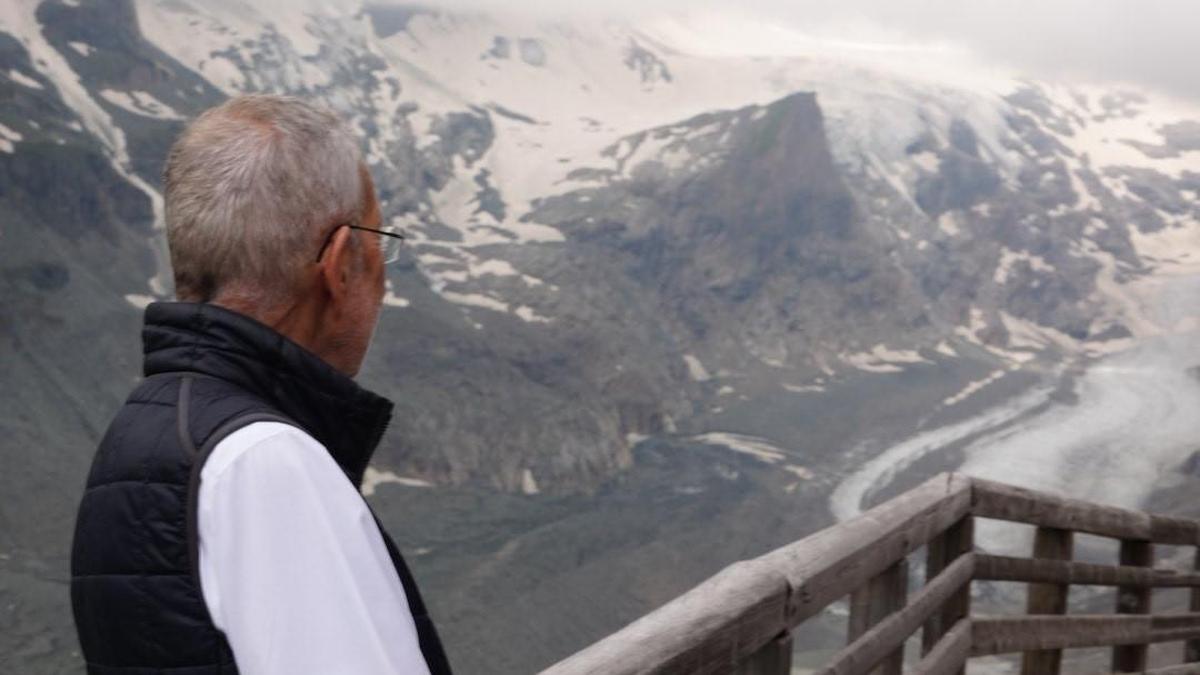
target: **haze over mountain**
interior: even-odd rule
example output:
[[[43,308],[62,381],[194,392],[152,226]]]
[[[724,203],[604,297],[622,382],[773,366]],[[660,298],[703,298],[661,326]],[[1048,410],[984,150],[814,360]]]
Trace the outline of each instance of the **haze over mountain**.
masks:
[[[234,94],[256,91],[289,93],[329,104],[357,129],[388,219],[410,235],[406,257],[390,274],[386,304],[363,382],[397,402],[397,413],[366,488],[412,555],[447,631],[452,659],[470,672],[528,672],[581,647],[733,560],[810,531],[935,468],[958,465],[980,436],[1087,394],[1072,383],[1084,366],[1111,353],[1163,355],[1156,341],[1191,331],[1185,293],[1147,301],[1167,280],[1187,277],[1200,238],[1200,113],[1194,105],[1137,87],[1038,81],[979,66],[937,49],[919,53],[815,39],[771,56],[712,40],[717,26],[747,44],[776,38],[768,25],[738,13],[691,12],[628,20],[313,1],[274,7],[240,0],[16,1],[0,7],[0,299],[0,379],[9,385],[0,412],[0,606],[0,665],[28,673],[79,669],[63,583],[74,509],[95,442],[138,374],[141,307],[172,295],[161,221],[160,173],[165,150],[188,118]],[[1154,467],[1174,467],[1190,453],[1184,424],[1158,446]],[[1200,355],[1172,351],[1163,371],[1181,375]],[[889,456],[870,464],[890,443],[923,437]],[[1119,498],[1142,500],[1150,485]]]

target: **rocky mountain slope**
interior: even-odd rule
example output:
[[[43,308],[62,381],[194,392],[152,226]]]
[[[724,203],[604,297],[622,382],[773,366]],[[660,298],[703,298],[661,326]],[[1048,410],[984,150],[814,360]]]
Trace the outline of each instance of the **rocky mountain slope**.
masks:
[[[142,262],[141,279],[116,290],[134,306],[170,294],[155,218],[161,156],[186,116],[239,91],[280,91],[316,98],[340,110],[360,130],[390,218],[414,235],[411,257],[393,277],[374,381],[407,404],[398,429],[406,447],[381,459],[435,483],[482,481],[510,490],[532,481],[559,491],[583,488],[629,463],[627,434],[654,434],[688,417],[717,381],[704,387],[695,374],[778,369],[778,378],[816,382],[850,368],[887,369],[964,351],[1019,361],[1046,345],[1100,344],[1128,333],[1095,290],[1103,268],[1118,276],[1146,269],[1130,236],[1186,222],[1196,214],[1188,121],[1157,127],[1147,100],[1131,94],[1063,90],[1024,82],[1002,95],[801,58],[718,60],[689,54],[675,31],[597,21],[577,26],[372,5],[328,16],[319,4],[273,15],[239,3],[148,2],[101,8],[79,3],[23,3],[9,7],[8,89],[16,103],[4,113],[9,164],[42,163],[89,148],[95,167],[64,158],[98,194],[80,205],[80,189],[58,200],[32,168],[12,167],[19,218],[70,230],[140,227]],[[452,420],[437,392],[453,393]]]
[[[455,505],[546,494],[568,512],[551,531],[579,523],[586,494],[644,506],[671,488],[670,471],[637,473],[667,442],[731,449],[752,467],[726,471],[769,487],[764,499],[733,479],[719,494],[792,506],[797,484],[814,491],[855,457],[842,453],[865,429],[908,429],[1045,376],[1046,368],[1120,348],[1144,329],[1121,284],[1181,255],[1200,218],[1200,112],[1132,88],[1060,85],[814,44],[772,54],[711,51],[712,17],[689,15],[638,22],[456,13],[417,7],[299,2],[271,9],[238,0],[17,0],[0,6],[0,376],[8,386],[0,412],[0,591],[23,609],[4,618],[18,658],[72,658],[58,592],[75,504],[94,443],[138,374],[140,309],[171,292],[162,232],[159,172],[166,148],[188,118],[229,96],[256,90],[295,94],[332,106],[358,130],[388,218],[411,235],[406,257],[390,274],[387,302],[363,381],[398,402],[395,422],[376,460],[373,488],[392,481]],[[515,672],[558,656],[720,562],[826,519],[815,512],[772,533],[701,555],[673,580],[584,626],[563,623],[563,638],[509,666]],[[531,573],[547,560],[473,540],[425,564],[446,589]],[[565,572],[564,583],[599,584],[601,563],[630,564],[582,540],[573,554],[595,573]],[[470,636],[480,624],[464,595],[444,610],[459,617],[450,632]],[[554,508],[531,516],[515,505],[512,520],[479,528],[542,528]],[[772,443],[803,450],[775,456]],[[36,626],[57,624],[49,639]]]

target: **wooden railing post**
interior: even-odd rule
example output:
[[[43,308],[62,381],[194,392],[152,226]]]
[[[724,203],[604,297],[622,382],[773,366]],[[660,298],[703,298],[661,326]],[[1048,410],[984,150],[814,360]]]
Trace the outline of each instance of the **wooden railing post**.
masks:
[[[1184,657],[1184,663],[1200,662],[1200,639],[1193,639],[1185,642]],[[1190,612],[1200,612],[1200,587],[1192,587],[1190,594]],[[1200,571],[1200,547],[1198,547],[1195,556],[1193,567],[1195,570]]]
[[[1070,587],[1066,584],[1029,583],[1027,595],[1027,614],[1034,615],[1042,614],[1061,615],[1066,613]],[[1073,556],[1073,532],[1066,530],[1039,526],[1035,535],[1032,557],[1036,559],[1071,560]],[[1058,675],[1061,669],[1062,651],[1057,649],[1024,652],[1022,664],[1022,675]]]
[[[1188,665],[1149,671],[1156,673],[1200,673],[1200,521],[1150,514],[950,474],[942,475],[860,516],[759,557],[735,563],[688,592],[597,643],[552,666],[542,675],[637,675],[704,672],[749,675],[781,675],[791,670],[792,629],[841,598],[850,597],[849,642],[816,671],[818,675],[896,675],[901,672],[906,643],[922,630],[924,656],[912,671],[914,675],[960,675],[969,657],[1024,653],[1022,672],[1027,675],[1058,675],[1065,649],[1111,648],[1113,672],[1137,672],[1145,669],[1149,644],[1184,643]],[[1037,526],[1031,559],[974,553],[973,518],[991,518]],[[1030,583],[1026,616],[970,616],[970,591],[973,580]],[[1117,587],[1116,613],[1066,616],[1071,584]],[[1104,537],[1121,542],[1119,564],[1097,564],[1072,561],[1075,532]],[[1154,544],[1196,547],[1192,573],[1154,568]],[[1191,588],[1191,613],[1151,614],[1153,588]],[[927,583],[908,597],[907,556],[927,545]]]
[[[736,671],[736,675],[790,675],[793,649],[792,635],[788,631],[765,645],[739,665]]]
[[[1149,614],[1151,609],[1152,586],[1118,586],[1117,591],[1116,610],[1117,614]],[[1148,648],[1146,644],[1114,646],[1112,654],[1112,671],[1117,672],[1139,672],[1146,669]],[[1154,550],[1152,542],[1139,540],[1122,540],[1120,550],[1120,566],[1151,567],[1154,562]]]
[[[852,643],[889,615],[905,606],[907,600],[908,570],[907,559],[901,559],[860,588],[854,591],[850,600],[850,614],[848,624],[848,643]],[[879,675],[900,675],[903,666],[904,650],[902,645],[886,658],[873,672]]]
[[[926,584],[934,579],[960,556],[974,550],[974,522],[972,516],[966,516],[946,530],[943,534],[931,540],[927,548],[926,573]],[[970,584],[967,584],[961,591],[952,596],[940,612],[936,613],[925,623],[922,633],[922,655],[927,655],[938,643],[941,638],[960,620],[968,616],[970,611]]]

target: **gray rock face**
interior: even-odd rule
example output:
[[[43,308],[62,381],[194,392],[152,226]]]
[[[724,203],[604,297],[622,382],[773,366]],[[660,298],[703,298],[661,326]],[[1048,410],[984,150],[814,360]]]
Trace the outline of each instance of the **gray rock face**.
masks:
[[[647,85],[652,85],[657,82],[672,82],[672,77],[668,65],[653,52],[643,47],[635,40],[631,40],[625,52],[624,64],[629,68],[637,72],[642,82]]]
[[[888,333],[920,321],[913,290],[888,260],[885,247],[864,228],[854,198],[831,157],[820,110],[813,95],[802,92],[767,106],[703,115],[676,125],[639,133],[610,148],[620,177],[598,173],[603,184],[542,201],[533,218],[556,225],[569,236],[570,245],[614,266],[609,276],[624,275],[641,287],[644,295],[657,296],[655,316],[672,332],[677,343],[726,368],[738,369],[763,358],[807,367],[815,355],[841,346],[835,336],[850,330]],[[634,162],[641,146],[662,143],[665,152],[683,153],[691,159],[672,168],[655,158]]]
[[[14,626],[50,625],[52,649],[41,649],[47,630],[0,630],[0,654],[23,654],[14,671],[64,672],[78,667],[69,624],[47,620],[62,573],[76,500],[95,442],[139,373],[140,305],[170,295],[157,192],[163,155],[187,118],[239,91],[287,92],[331,105],[359,131],[387,218],[411,235],[404,259],[389,272],[389,299],[361,380],[398,403],[376,465],[439,487],[380,495],[388,515],[427,514],[407,544],[437,551],[416,564],[434,580],[440,611],[462,646],[490,625],[489,642],[460,650],[474,668],[527,673],[638,614],[724,563],[807,530],[826,517],[818,491],[851,460],[856,427],[911,430],[914,419],[941,415],[964,385],[1031,360],[1030,381],[1039,362],[1131,335],[1099,287],[1150,272],[1159,261],[1134,245],[1142,235],[1173,232],[1200,218],[1200,170],[1155,162],[1185,162],[1198,148],[1195,120],[1165,123],[1154,138],[1115,143],[1141,162],[1104,161],[1080,140],[1094,124],[1140,118],[1148,100],[1125,93],[1068,96],[1031,82],[995,100],[887,79],[810,82],[818,91],[787,86],[787,68],[762,70],[774,85],[727,104],[683,105],[694,77],[696,64],[640,32],[499,24],[424,8],[371,5],[355,16],[229,18],[204,4],[46,1],[33,11],[37,35],[0,27],[0,354],[0,380],[7,384],[0,420],[0,542],[0,599],[14,599]],[[724,429],[798,441],[789,470],[690,441],[700,433]],[[589,617],[571,617],[570,588],[621,586],[623,576],[664,559],[673,573],[637,578],[628,594],[599,598]],[[143,35],[138,12],[173,12],[205,51],[190,61],[173,48],[174,33]],[[781,526],[714,540],[711,524],[749,520]],[[475,608],[480,593],[513,612],[486,623]],[[546,610],[555,630],[533,630],[519,613]],[[499,652],[500,646],[530,642],[533,633],[550,636],[528,653]],[[495,72],[506,91],[461,88]],[[612,109],[655,122],[618,128]],[[639,115],[638,104],[683,111],[674,117]],[[621,109],[612,101],[631,92],[648,97]],[[552,157],[554,180],[530,157]],[[575,148],[578,138],[594,138],[597,152]]]
[[[544,49],[541,44],[537,39],[529,38],[522,38],[517,41],[518,52],[522,61],[531,66],[538,67],[546,65],[547,57]]]

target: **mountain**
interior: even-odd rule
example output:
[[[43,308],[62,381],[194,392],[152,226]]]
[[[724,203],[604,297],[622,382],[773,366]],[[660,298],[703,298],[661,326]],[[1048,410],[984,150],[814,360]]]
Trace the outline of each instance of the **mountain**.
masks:
[[[814,40],[772,54],[754,48],[764,29],[736,15],[687,14],[637,21],[449,12],[422,6],[167,0],[16,0],[0,7],[0,230],[0,380],[8,384],[0,417],[0,596],[3,664],[22,672],[79,668],[62,587],[74,511],[94,444],[138,375],[140,308],[172,293],[163,235],[160,172],[165,152],[188,118],[238,92],[269,91],[303,96],[337,109],[358,131],[388,219],[409,233],[408,254],[390,274],[386,304],[362,381],[398,402],[395,418],[367,487],[434,588],[434,606],[468,670],[522,673],[563,656],[733,560],[829,522],[825,498],[864,442],[938,425],[1116,349],[1151,330],[1125,288],[1193,254],[1200,211],[1200,111],[1134,87],[1068,85],[1017,79],[935,53],[923,61]],[[744,51],[713,50],[711,36],[733,24],[749,37]]]

